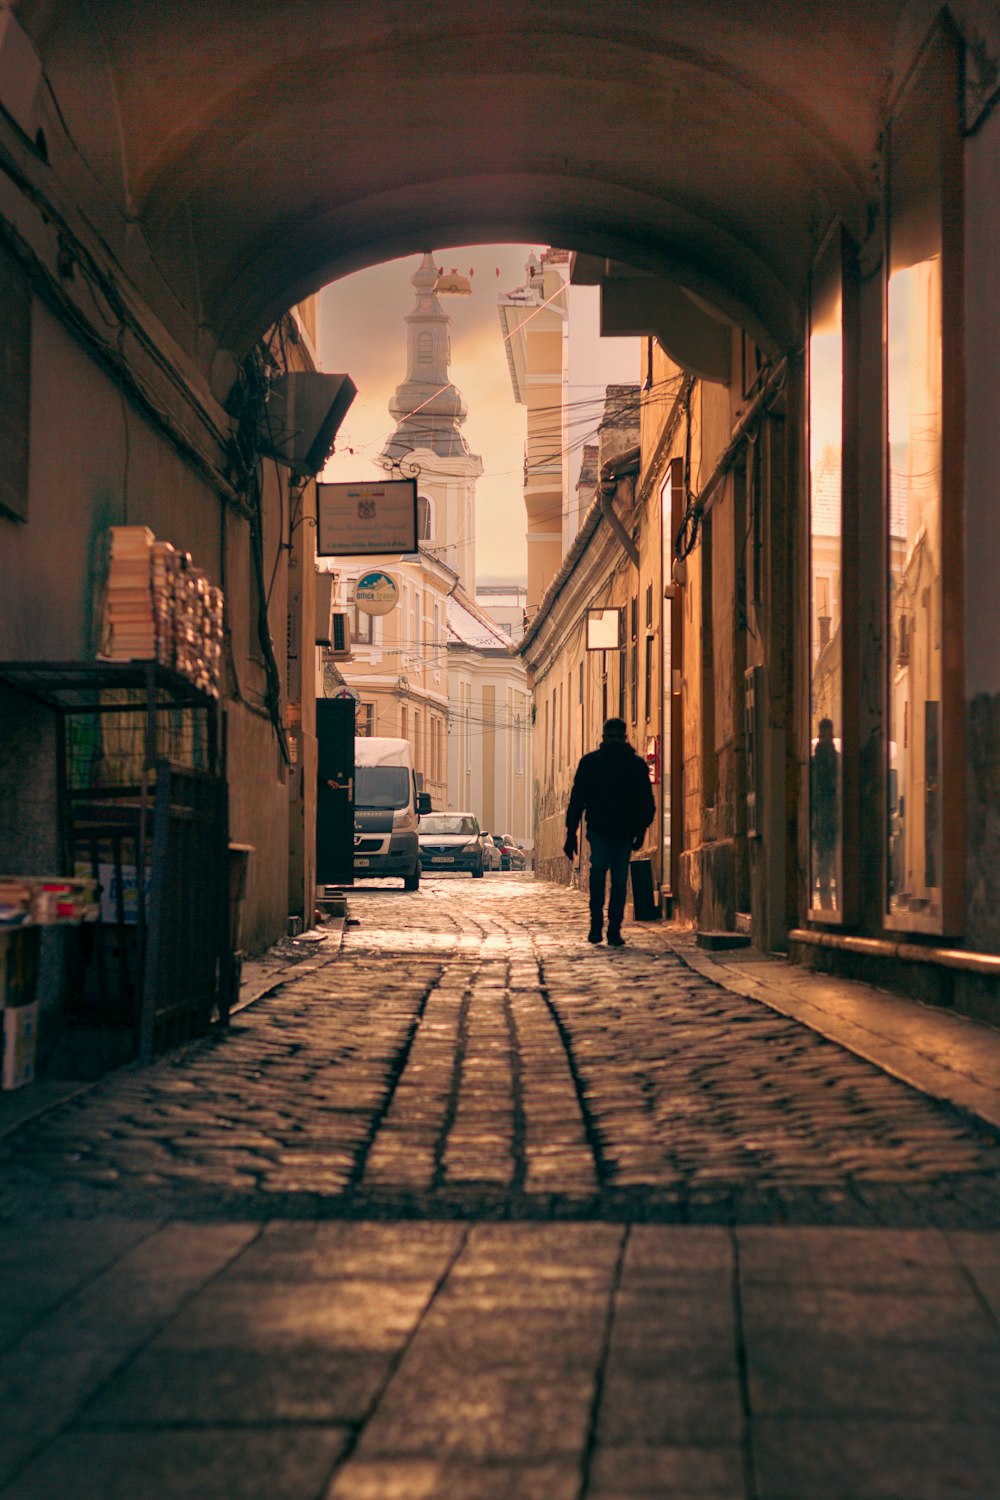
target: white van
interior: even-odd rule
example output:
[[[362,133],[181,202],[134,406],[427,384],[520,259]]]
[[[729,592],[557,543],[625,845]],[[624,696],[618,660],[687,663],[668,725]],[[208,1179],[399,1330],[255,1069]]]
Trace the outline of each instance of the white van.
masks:
[[[420,858],[418,839],[419,812],[429,810],[429,795],[417,791],[410,744],[406,739],[383,737],[356,737],[355,742],[354,822],[354,852],[353,865],[355,878],[401,876],[406,890],[415,891],[419,888]]]

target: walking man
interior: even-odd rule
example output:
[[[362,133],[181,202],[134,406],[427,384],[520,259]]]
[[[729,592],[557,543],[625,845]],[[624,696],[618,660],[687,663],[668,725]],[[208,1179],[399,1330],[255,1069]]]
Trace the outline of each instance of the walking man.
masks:
[[[601,747],[583,756],[578,765],[567,810],[564,854],[573,861],[578,851],[577,830],[582,816],[586,813],[586,833],[590,846],[590,929],[587,940],[596,944],[602,941],[606,879],[610,871],[610,895],[608,903],[607,943],[614,947],[624,946],[621,928],[625,905],[630,852],[639,849],[656,812],[647,766],[627,741],[625,721],[612,717],[605,722]]]

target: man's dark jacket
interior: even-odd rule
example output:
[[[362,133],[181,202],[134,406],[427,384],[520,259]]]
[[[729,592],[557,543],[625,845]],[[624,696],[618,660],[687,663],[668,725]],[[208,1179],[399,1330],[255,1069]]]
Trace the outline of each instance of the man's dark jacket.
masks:
[[[566,816],[567,831],[574,834],[585,811],[588,831],[633,839],[651,824],[655,815],[655,806],[647,765],[628,743],[604,741],[597,750],[584,755],[578,764]]]

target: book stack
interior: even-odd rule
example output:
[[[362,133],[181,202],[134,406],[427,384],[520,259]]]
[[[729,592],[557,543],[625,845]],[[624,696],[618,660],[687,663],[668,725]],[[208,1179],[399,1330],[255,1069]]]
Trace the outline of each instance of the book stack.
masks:
[[[144,526],[110,527],[109,535],[110,553],[105,598],[101,648],[99,655],[103,660],[122,661],[153,658],[156,654],[156,636],[150,578],[151,552],[155,538],[151,530]]]
[[[177,578],[180,566],[179,554],[169,542],[155,541],[152,548],[151,565],[151,589],[156,641],[156,657],[161,665],[173,667],[176,655],[174,616]]]
[[[0,876],[0,1089],[9,1090],[30,1083],[34,1080],[39,1017],[37,990],[40,943],[36,928],[43,926],[74,925],[99,919],[97,880],[93,877],[32,877]]]
[[[32,926],[64,925],[96,920],[98,915],[96,878],[84,875],[71,877],[20,877],[0,876],[0,930]]]
[[[177,551],[169,542],[157,541],[151,531],[143,526],[109,528],[110,548],[100,659],[112,661],[154,660],[183,674],[201,690],[218,698],[220,691],[224,632],[224,597],[221,590],[211,585],[206,574],[195,566],[189,553]]]
[[[0,877],[0,928],[17,927],[28,923],[31,918],[33,888],[29,882],[18,877]]]
[[[202,587],[207,587],[207,580],[201,570],[194,566],[190,554],[184,552],[180,557],[180,566],[176,582],[174,623],[175,641],[175,668],[191,680],[197,682],[201,657],[201,607]]]
[[[203,623],[204,644],[203,651],[207,675],[206,690],[216,697],[220,695],[224,638],[224,598],[222,590],[214,586],[208,585]]]

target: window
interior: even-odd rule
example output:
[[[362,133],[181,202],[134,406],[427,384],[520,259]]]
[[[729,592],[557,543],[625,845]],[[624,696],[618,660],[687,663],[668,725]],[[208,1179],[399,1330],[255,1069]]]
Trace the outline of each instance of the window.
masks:
[[[417,504],[417,535],[418,541],[429,541],[431,537],[431,527],[432,509],[430,499],[424,495],[418,495]]]
[[[409,799],[411,782],[407,768],[399,766],[380,765],[376,766],[357,766],[355,773],[355,802],[357,807],[370,810],[389,811],[405,807]]]
[[[818,257],[812,272],[810,292],[808,420],[809,424],[811,638],[810,777],[810,914],[814,920],[841,921],[844,906],[842,859],[843,758],[842,655],[841,624],[832,579],[839,581],[843,543],[842,467],[844,408],[844,241],[837,227]]]
[[[350,611],[351,635],[352,644],[369,645],[374,643],[375,637],[375,627],[374,618],[371,614],[359,609],[357,605],[353,604]]]
[[[963,370],[962,171],[960,52],[955,35],[943,25],[925,51],[890,123],[887,321],[888,456],[888,781],[887,922],[892,926],[935,933],[961,931],[963,909],[964,690],[961,669],[963,632],[961,589],[953,583],[964,572],[962,434],[952,416]]]
[[[436,813],[425,815],[421,822],[421,832],[443,835],[474,837],[479,833],[478,823],[474,816],[464,816],[457,814]]]
[[[356,715],[355,734],[360,737],[369,737],[373,735],[374,706],[370,703],[360,703],[356,704]]]
[[[645,718],[648,723],[651,716],[653,670],[653,656],[654,638],[652,634],[647,634],[645,642]]]
[[[651,628],[653,624],[653,587],[651,582],[647,585],[645,597],[645,624],[647,628]]]
[[[561,766],[563,762],[564,754],[564,706],[566,695],[564,688],[561,694],[557,686],[557,706],[558,728],[556,752],[557,756],[557,764]]]
[[[550,767],[550,774],[554,777],[556,761],[556,744],[558,709],[558,684],[553,688],[552,705],[550,749],[549,763]]]
[[[638,719],[638,642],[634,640],[629,649],[629,664],[630,668],[629,681],[629,702],[631,723],[635,724]]]
[[[627,650],[624,646],[618,654],[618,701],[617,716],[624,721],[626,716],[627,700]],[[604,717],[607,718],[607,700],[605,695]]]
[[[409,739],[409,726],[408,707],[404,702],[401,706],[400,730],[401,738],[405,739]]]

